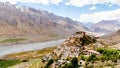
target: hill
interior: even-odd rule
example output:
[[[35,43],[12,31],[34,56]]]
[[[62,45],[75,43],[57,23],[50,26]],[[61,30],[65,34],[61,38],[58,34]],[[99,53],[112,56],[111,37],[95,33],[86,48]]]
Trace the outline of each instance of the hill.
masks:
[[[110,34],[102,36],[101,38],[103,42],[107,44],[111,44],[111,45],[120,43],[120,28],[119,30]]]

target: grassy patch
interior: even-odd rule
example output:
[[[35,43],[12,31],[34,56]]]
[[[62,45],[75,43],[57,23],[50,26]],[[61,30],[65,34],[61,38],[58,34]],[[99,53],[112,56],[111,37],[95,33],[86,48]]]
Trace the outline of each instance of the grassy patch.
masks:
[[[10,44],[14,43],[18,43],[17,42],[26,40],[28,39],[22,38],[10,38],[6,39],[0,42],[7,43],[12,43]]]
[[[44,54],[53,52],[54,49],[56,49],[56,47],[49,47],[51,48],[47,48],[40,50],[37,51],[38,54]]]
[[[120,51],[113,49],[109,49],[99,48],[96,50],[102,54],[101,57],[100,55],[101,60],[107,60],[118,61],[116,60],[120,59]]]
[[[23,59],[21,60],[26,59],[30,59],[44,56],[49,53],[53,52],[54,49],[56,49],[56,47],[51,47],[49,48],[42,49],[40,50],[36,50],[24,52],[16,53],[7,55],[3,58],[8,59]]]
[[[10,66],[12,66],[16,64],[21,63],[21,61],[19,60],[0,60],[0,68],[6,68]]]
[[[34,58],[40,58],[36,60],[35,60],[30,67],[31,68],[37,67],[36,68],[38,67],[39,68],[39,64],[40,66],[44,66],[43,62],[42,64],[41,61],[42,63],[41,59],[42,57],[49,53],[53,52],[53,50],[57,47],[49,47],[51,48],[46,48],[41,50],[37,50],[25,52],[18,53],[10,54],[4,57],[4,59],[10,59],[8,60],[1,60],[0,63],[0,68],[6,68],[10,66],[14,66],[16,64],[23,62],[29,62],[29,60],[32,60]],[[16,60],[9,60],[11,59],[18,59]]]

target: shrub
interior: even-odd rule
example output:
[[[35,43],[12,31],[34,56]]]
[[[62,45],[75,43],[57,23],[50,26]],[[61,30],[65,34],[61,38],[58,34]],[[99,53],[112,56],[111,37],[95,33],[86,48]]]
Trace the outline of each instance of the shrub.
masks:
[[[87,58],[83,55],[81,55],[81,60],[85,61],[86,59]]]
[[[96,50],[102,54],[100,58],[102,60],[115,60],[120,58],[120,54],[119,56],[120,52],[119,51],[112,49],[107,49],[99,48]]]
[[[98,59],[95,54],[91,54],[88,58],[87,60],[88,62],[93,61],[93,62],[97,60]]]
[[[22,62],[28,62],[30,60],[22,60]]]

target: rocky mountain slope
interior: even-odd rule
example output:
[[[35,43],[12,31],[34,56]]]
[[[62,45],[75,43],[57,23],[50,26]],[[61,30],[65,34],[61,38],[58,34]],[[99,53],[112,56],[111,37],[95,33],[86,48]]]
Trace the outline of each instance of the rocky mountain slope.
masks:
[[[14,5],[7,3],[0,3],[0,37],[4,37],[4,36],[6,37],[15,36],[28,35],[26,36],[31,35],[56,35],[65,36],[70,34],[76,31],[83,30],[88,30],[87,28],[81,25],[75,24],[77,23],[69,18],[66,18],[55,15],[51,13],[49,13],[46,11],[37,10],[29,7]]]
[[[117,31],[119,28],[120,30],[120,20],[104,20],[100,22],[99,22],[93,26],[92,27],[93,31],[98,32],[107,33],[111,33]]]
[[[112,33],[101,37],[102,41],[107,44],[111,44],[112,45],[120,43],[120,29],[117,31]]]

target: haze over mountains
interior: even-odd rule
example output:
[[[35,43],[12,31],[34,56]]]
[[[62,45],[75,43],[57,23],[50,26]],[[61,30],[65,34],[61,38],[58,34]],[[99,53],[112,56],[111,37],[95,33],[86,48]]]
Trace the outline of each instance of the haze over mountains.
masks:
[[[68,35],[76,31],[85,30],[85,31],[88,30],[85,26],[79,25],[76,23],[77,22],[70,19],[71,18],[66,18],[55,15],[51,13],[49,13],[46,11],[37,10],[29,7],[25,7],[14,5],[7,3],[0,3],[0,34],[1,36],[5,35],[3,36],[22,35],[31,35],[29,34],[37,35],[39,34],[52,35],[50,34],[55,35]]]
[[[88,27],[91,31],[99,33],[109,34],[114,32],[120,29],[120,19],[116,20],[103,20],[97,23],[90,23],[92,22],[87,23],[83,23],[84,26]]]

